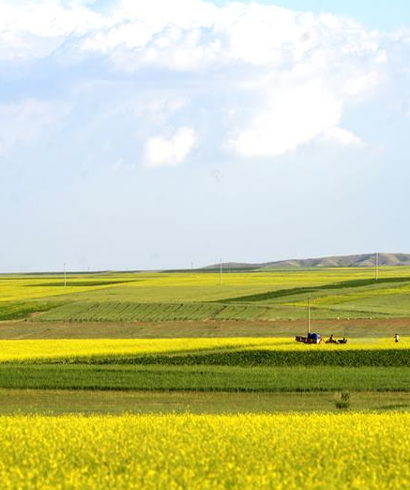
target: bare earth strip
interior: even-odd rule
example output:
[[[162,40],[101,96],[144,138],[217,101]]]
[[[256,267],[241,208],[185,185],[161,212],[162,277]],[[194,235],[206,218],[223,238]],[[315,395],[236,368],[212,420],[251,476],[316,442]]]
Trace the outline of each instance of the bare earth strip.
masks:
[[[223,392],[211,393],[177,392],[114,391],[26,390],[0,389],[0,415],[15,414],[41,414],[54,415],[71,413],[77,414],[170,413],[251,413],[296,412],[341,411],[335,405],[340,398],[338,394],[326,392],[312,393],[231,393]],[[410,410],[410,393],[361,392],[351,394],[350,410],[405,411]]]
[[[0,339],[53,339],[120,338],[160,338],[213,337],[287,337],[301,334],[306,331],[307,325],[305,320],[277,320],[273,321],[193,321],[146,323],[142,322],[123,323],[97,322],[72,323],[68,322],[48,323],[41,323],[26,321],[10,321],[0,322]],[[392,336],[397,332],[404,336],[410,336],[410,318],[384,318],[386,319],[312,320],[312,329],[324,335],[330,335],[352,337],[387,337]]]

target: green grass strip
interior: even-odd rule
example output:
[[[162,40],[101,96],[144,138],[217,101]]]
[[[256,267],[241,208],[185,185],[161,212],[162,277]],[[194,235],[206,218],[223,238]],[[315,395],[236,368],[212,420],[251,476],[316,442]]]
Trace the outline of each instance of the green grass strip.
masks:
[[[352,368],[331,367],[327,366],[301,367],[249,368],[218,366],[146,366],[115,365],[107,366],[83,365],[15,365],[0,365],[0,388],[33,389],[140,390],[254,392],[301,392],[324,391],[395,391],[410,392],[410,368],[378,368],[374,367]]]
[[[31,314],[41,312],[46,312],[63,304],[60,302],[51,302],[33,301],[31,302],[14,302],[0,303],[0,321],[23,319],[29,317]]]
[[[312,293],[329,290],[335,290],[347,288],[356,288],[374,285],[393,283],[410,282],[410,277],[395,277],[393,278],[384,278],[377,281],[374,279],[361,279],[345,281],[314,287],[302,287],[276,290],[263,293],[241,296],[233,298],[220,299],[219,302],[225,303],[248,302],[253,302],[262,301],[297,295],[301,294]]]
[[[33,360],[28,360],[27,364],[87,364],[106,365],[115,364],[181,366],[195,366],[199,365],[256,367],[261,366],[269,367],[274,366],[290,367],[295,366],[329,366],[352,367],[410,367],[410,349],[396,350],[392,349],[352,350],[341,350],[291,351],[269,350],[258,349],[246,350],[217,349],[218,350],[165,354],[131,355],[101,355],[79,356]]]

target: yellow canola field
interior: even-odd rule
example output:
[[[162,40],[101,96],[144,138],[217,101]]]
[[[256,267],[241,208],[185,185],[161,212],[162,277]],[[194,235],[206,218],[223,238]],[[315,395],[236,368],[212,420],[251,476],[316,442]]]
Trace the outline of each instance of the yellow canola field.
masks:
[[[162,490],[190,489],[211,490],[233,489],[250,490],[258,489],[293,490],[299,489],[342,490],[404,489],[410,487],[410,414],[399,413],[383,414],[350,414],[276,415],[154,415],[107,417],[96,416],[32,417],[20,416],[0,418],[0,478],[2,490],[62,490],[127,489]]]
[[[64,287],[64,278],[62,274],[46,275],[0,275],[0,303],[4,302],[54,298],[79,293],[94,292],[98,298],[109,299],[120,298],[145,302],[187,301],[200,301],[251,294],[279,289],[322,285],[358,279],[369,279],[373,277],[373,269],[366,267],[364,268],[337,268],[308,270],[304,269],[282,270],[274,270],[259,272],[229,273],[229,269],[225,270],[223,276],[223,287],[221,287],[219,273],[141,273],[71,274],[67,275],[67,287]],[[410,267],[381,267],[380,271],[381,277],[409,277]]]
[[[0,362],[57,358],[69,358],[95,356],[154,354],[170,352],[195,351],[204,349],[233,348],[240,348],[248,346],[263,345],[267,341],[262,339],[236,338],[232,339],[192,338],[188,339],[64,339],[24,340],[0,340]]]
[[[34,277],[8,278],[0,278],[0,303],[7,302],[16,301],[35,300],[47,298],[51,298],[68,295],[74,293],[79,293],[96,290],[101,290],[112,287],[118,287],[118,284],[113,285],[111,281],[116,279],[108,277],[96,280],[92,283],[93,277],[68,278],[67,287],[64,287],[64,277],[44,277],[34,276]],[[75,282],[75,286],[71,285]]]
[[[185,352],[215,350],[252,350],[257,349],[289,351],[343,350],[410,349],[410,338],[402,338],[399,344],[395,344],[393,339],[353,339],[346,345],[331,345],[327,344],[313,345],[298,344],[294,339],[288,338],[178,338],[176,339],[64,339],[24,340],[0,340],[0,362],[58,359],[67,359],[80,357],[103,356],[121,356]]]

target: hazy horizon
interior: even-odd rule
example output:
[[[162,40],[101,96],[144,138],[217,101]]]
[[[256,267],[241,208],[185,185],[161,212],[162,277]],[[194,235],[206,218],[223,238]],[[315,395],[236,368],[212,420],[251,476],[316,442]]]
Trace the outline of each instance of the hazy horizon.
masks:
[[[173,268],[145,269],[133,269],[129,268],[115,269],[70,269],[66,263],[66,275],[79,273],[84,274],[91,273],[128,273],[168,271],[168,272],[183,270],[187,271],[207,269],[214,266],[216,270],[220,267],[221,261],[214,263],[199,264],[194,267],[193,262],[189,267],[181,268]],[[322,259],[356,257],[367,256],[371,257],[374,256],[376,261],[376,252],[368,253],[356,253],[345,255],[341,255],[335,256],[331,255],[304,257],[290,257],[278,260],[269,260],[258,262],[249,262],[245,260],[241,261],[222,261],[223,267],[228,267],[233,264],[245,265],[247,266],[271,264],[293,261],[316,260]],[[6,272],[0,271],[0,275],[30,274],[52,274],[64,274],[64,263],[62,269],[50,270],[24,271],[10,271]],[[410,256],[410,253],[404,252],[378,252],[379,256],[386,255],[406,255]],[[380,262],[379,267],[387,266],[388,267],[409,267],[405,264],[386,265]],[[348,265],[349,266],[325,266],[330,268],[347,267],[357,267]],[[372,268],[374,265],[367,265],[358,267]],[[311,267],[316,267],[320,268],[320,266],[308,266]],[[297,267],[303,268],[301,265]]]

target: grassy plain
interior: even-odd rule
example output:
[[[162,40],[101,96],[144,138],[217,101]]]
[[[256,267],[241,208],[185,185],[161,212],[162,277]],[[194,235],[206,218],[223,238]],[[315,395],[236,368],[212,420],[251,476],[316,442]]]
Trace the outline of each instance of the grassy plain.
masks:
[[[227,273],[223,276],[223,283],[219,286],[219,275],[214,273],[124,273],[70,274],[65,288],[62,275],[0,276],[0,319],[7,320],[28,317],[37,312],[36,321],[116,322],[202,321],[206,320],[227,321],[254,321],[297,320],[305,317],[307,296],[312,298],[312,314],[315,319],[380,318],[400,318],[410,317],[410,267],[387,267],[381,269],[379,282],[373,279],[373,271],[367,268],[300,269],[278,270],[265,272]]]
[[[233,488],[250,489],[354,489],[407,488],[410,477],[410,466],[406,464],[410,456],[409,414],[398,413],[380,414],[351,413],[339,415],[330,414],[242,415],[158,415],[122,416],[0,417],[0,477],[3,489],[34,489],[41,488],[80,489],[115,488],[119,490],[133,488],[156,489],[199,488],[204,490]]]

